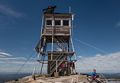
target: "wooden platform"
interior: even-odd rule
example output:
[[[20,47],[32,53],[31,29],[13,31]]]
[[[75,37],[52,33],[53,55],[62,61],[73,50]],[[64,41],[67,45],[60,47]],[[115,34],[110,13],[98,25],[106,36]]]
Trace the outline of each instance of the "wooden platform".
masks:
[[[40,53],[43,54],[48,54],[46,55],[51,56],[52,53],[54,55],[52,56],[64,55],[70,55],[68,56],[73,55],[74,55],[75,52],[70,52],[58,51],[54,51],[52,52],[48,51],[47,53],[43,52]]]

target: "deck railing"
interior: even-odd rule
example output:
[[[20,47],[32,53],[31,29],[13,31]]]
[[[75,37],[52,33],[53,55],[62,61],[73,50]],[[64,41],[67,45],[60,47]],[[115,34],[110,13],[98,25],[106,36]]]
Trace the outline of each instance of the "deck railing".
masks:
[[[43,34],[46,35],[52,35],[53,30],[54,32],[54,34],[57,35],[70,35],[70,28],[66,27],[68,28],[53,28],[55,29],[50,28],[46,28],[43,30]]]

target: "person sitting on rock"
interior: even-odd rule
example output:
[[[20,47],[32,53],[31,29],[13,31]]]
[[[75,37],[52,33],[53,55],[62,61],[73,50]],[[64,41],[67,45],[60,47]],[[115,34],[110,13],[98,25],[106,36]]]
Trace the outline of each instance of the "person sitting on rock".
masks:
[[[95,80],[97,76],[96,69],[93,69],[92,75],[92,79]]]
[[[93,71],[91,75],[91,79],[90,83],[92,83],[94,81],[97,83],[101,83],[99,77],[100,76],[96,73],[96,69],[93,69]]]

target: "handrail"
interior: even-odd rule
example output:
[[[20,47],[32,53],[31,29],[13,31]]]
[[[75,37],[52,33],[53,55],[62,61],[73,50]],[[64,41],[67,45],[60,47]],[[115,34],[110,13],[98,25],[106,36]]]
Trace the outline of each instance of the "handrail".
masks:
[[[54,70],[55,72],[55,66],[53,71],[53,68],[50,74],[50,75],[53,74]],[[63,61],[61,61],[58,65],[58,67],[56,68],[58,68]],[[65,57],[64,56],[64,58],[65,58]]]
[[[58,59],[60,55],[55,59],[57,60]],[[59,42],[55,37],[54,39]],[[53,61],[52,65],[54,63]]]
[[[64,55],[59,55],[61,56],[58,56],[56,60],[60,60],[63,56]],[[55,66],[54,62],[53,61],[53,66],[51,66],[51,70],[53,67],[54,66]]]

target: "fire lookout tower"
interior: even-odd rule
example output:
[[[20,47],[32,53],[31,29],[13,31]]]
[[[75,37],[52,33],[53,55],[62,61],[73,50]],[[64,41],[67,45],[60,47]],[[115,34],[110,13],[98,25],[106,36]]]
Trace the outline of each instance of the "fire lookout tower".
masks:
[[[57,6],[49,6],[48,8],[44,9],[43,10],[42,26],[41,29],[41,38],[39,42],[36,47],[36,50],[39,55],[41,58],[38,62],[42,63],[41,70],[42,73],[42,69],[46,61],[47,63],[47,74],[50,76],[54,76],[55,74],[56,73],[60,75],[62,75],[64,72],[64,75],[68,75],[72,74],[71,65],[73,61],[73,65],[75,66],[74,62],[76,61],[76,56],[74,50],[74,48],[72,40],[72,36],[73,20],[73,14],[71,12],[67,13],[55,13],[54,11],[56,7]]]

